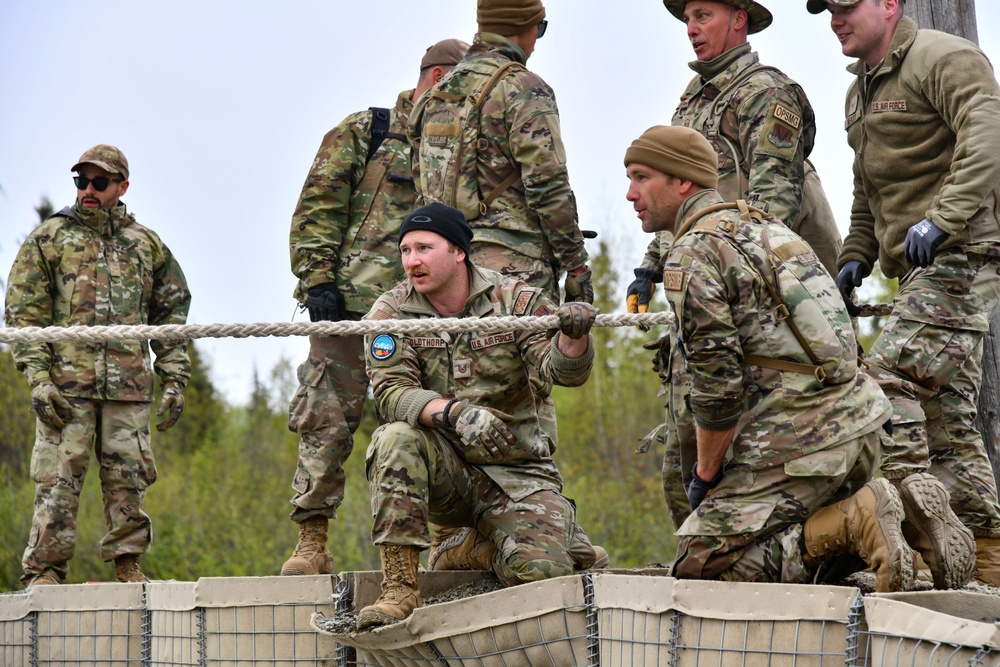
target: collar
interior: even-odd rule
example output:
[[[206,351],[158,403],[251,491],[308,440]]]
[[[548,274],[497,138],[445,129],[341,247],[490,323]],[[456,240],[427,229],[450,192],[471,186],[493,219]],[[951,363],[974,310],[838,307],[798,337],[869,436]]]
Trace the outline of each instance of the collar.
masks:
[[[492,311],[493,307],[490,295],[495,287],[494,282],[480,268],[469,264],[470,291],[465,307],[465,316],[474,317],[479,317]],[[411,285],[407,283],[407,293],[399,307],[400,311],[433,317],[441,317],[441,315],[422,294],[415,291]]]
[[[400,122],[404,127],[407,124],[410,113],[414,107],[414,103],[411,99],[415,89],[403,90],[398,96],[394,108],[395,115],[399,118]]]
[[[484,32],[480,32],[475,35],[473,43],[468,52],[468,56],[481,53],[491,53],[498,54],[526,66],[527,56],[521,48],[505,37],[494,33]]]
[[[75,220],[93,230],[103,237],[108,237],[113,235],[120,229],[130,224],[131,220],[127,213],[127,206],[121,202],[110,210],[100,209],[95,210],[84,209],[78,205],[64,208],[60,213]]]
[[[707,189],[699,192],[685,200],[681,206],[676,217],[674,227],[676,239],[679,240],[691,227],[682,227],[683,223],[691,214],[718,203],[725,201],[715,189]]]
[[[860,59],[848,66],[847,70],[856,76],[863,76],[867,74],[873,74],[893,71],[900,65],[916,38],[918,27],[915,21],[907,16],[903,16],[897,24],[890,45],[888,53],[882,62],[869,70],[865,62]]]
[[[708,61],[693,61],[687,65],[700,76],[703,84],[710,83],[721,90],[741,71],[758,62],[758,55],[751,51],[750,43],[744,43],[733,48]]]

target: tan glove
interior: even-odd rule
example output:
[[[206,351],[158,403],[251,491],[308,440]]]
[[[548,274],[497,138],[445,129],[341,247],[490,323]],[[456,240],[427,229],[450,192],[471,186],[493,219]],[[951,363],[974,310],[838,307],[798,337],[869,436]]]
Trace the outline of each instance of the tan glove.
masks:
[[[170,428],[176,423],[184,409],[185,403],[182,388],[175,382],[165,382],[161,403],[156,414],[157,417],[167,416],[156,424],[156,430],[163,432]]]
[[[555,313],[559,319],[559,328],[560,332],[572,339],[579,339],[588,335],[596,319],[599,310],[587,302],[568,302],[559,307]]]
[[[512,420],[512,416],[501,411],[471,404],[466,401],[459,401],[448,411],[447,418],[449,423],[466,446],[466,460],[471,463],[488,463],[495,460],[510,457],[516,438],[506,424]]]
[[[40,420],[51,427],[61,431],[65,425],[65,419],[69,418],[71,411],[69,403],[62,395],[57,387],[49,380],[42,380],[33,386],[31,392],[32,408]]]

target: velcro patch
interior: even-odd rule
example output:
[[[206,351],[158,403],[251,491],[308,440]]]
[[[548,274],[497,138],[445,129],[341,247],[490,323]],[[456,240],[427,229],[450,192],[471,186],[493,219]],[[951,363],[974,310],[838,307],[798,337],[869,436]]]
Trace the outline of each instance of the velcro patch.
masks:
[[[379,310],[373,310],[368,317],[368,319],[373,320],[384,320],[393,318],[392,314],[385,311]]]
[[[683,291],[685,287],[687,274],[684,271],[675,269],[669,269],[663,271],[663,279],[664,289],[670,291]]]
[[[534,316],[539,317],[551,315],[555,312],[550,306],[543,304],[533,313]]]
[[[813,250],[809,244],[803,240],[794,240],[783,244],[773,249],[774,254],[781,260],[785,261],[798,256],[813,253]]]
[[[479,350],[498,345],[510,343],[514,343],[515,337],[513,332],[507,332],[494,334],[471,340],[471,348],[474,350]]]
[[[517,316],[525,315],[532,299],[538,292],[531,290],[521,290],[518,294],[514,303],[513,310],[513,314]]]
[[[802,121],[802,117],[790,109],[779,103],[776,103],[773,110],[774,117],[790,126],[796,130],[800,129]]]
[[[389,334],[379,334],[373,339],[369,350],[372,357],[375,361],[386,361],[393,357],[398,347],[395,337]]]
[[[872,103],[872,113],[895,112],[903,112],[907,111],[907,100],[884,100],[882,101],[876,101]]]
[[[412,337],[407,340],[412,347],[417,348],[446,348],[446,342],[441,338],[426,338],[420,337],[416,338]]]

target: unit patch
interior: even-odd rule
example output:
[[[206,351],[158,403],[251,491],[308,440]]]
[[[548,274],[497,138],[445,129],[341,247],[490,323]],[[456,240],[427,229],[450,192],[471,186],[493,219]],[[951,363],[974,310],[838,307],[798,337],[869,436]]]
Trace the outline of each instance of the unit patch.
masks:
[[[773,114],[775,118],[789,125],[793,129],[798,130],[801,126],[802,120],[801,116],[779,103],[774,106]]]
[[[371,344],[370,349],[371,356],[376,360],[381,361],[387,360],[393,356],[397,348],[396,340],[393,336],[386,334],[380,334],[374,338]]]
[[[768,137],[770,143],[779,148],[786,149],[794,146],[794,135],[791,129],[776,123]]]
[[[484,337],[471,340],[471,348],[474,350],[479,350],[498,345],[514,342],[515,338],[513,331],[512,332],[501,333],[489,335]]]
[[[664,289],[668,291],[683,291],[685,286],[686,274],[683,270],[671,269],[669,270],[664,270],[663,277]]]
[[[530,304],[533,298],[538,292],[533,290],[521,290],[517,296],[513,306],[513,314],[517,316],[521,316],[525,315]]]
[[[455,379],[467,379],[472,377],[471,368],[472,363],[471,359],[465,358],[456,358],[453,362],[453,375]]]

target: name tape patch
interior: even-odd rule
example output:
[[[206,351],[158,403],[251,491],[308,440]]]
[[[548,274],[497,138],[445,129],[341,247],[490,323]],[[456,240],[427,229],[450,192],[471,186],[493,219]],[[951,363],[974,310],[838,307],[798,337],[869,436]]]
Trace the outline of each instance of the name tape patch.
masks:
[[[441,338],[411,338],[409,340],[411,347],[418,348],[446,348],[446,342]]]
[[[513,343],[515,338],[514,333],[510,332],[506,332],[487,336],[471,340],[471,346],[473,350],[479,350],[502,344]]]
[[[872,103],[872,113],[895,112],[903,112],[907,111],[907,100],[883,100],[881,101],[876,101]]]

